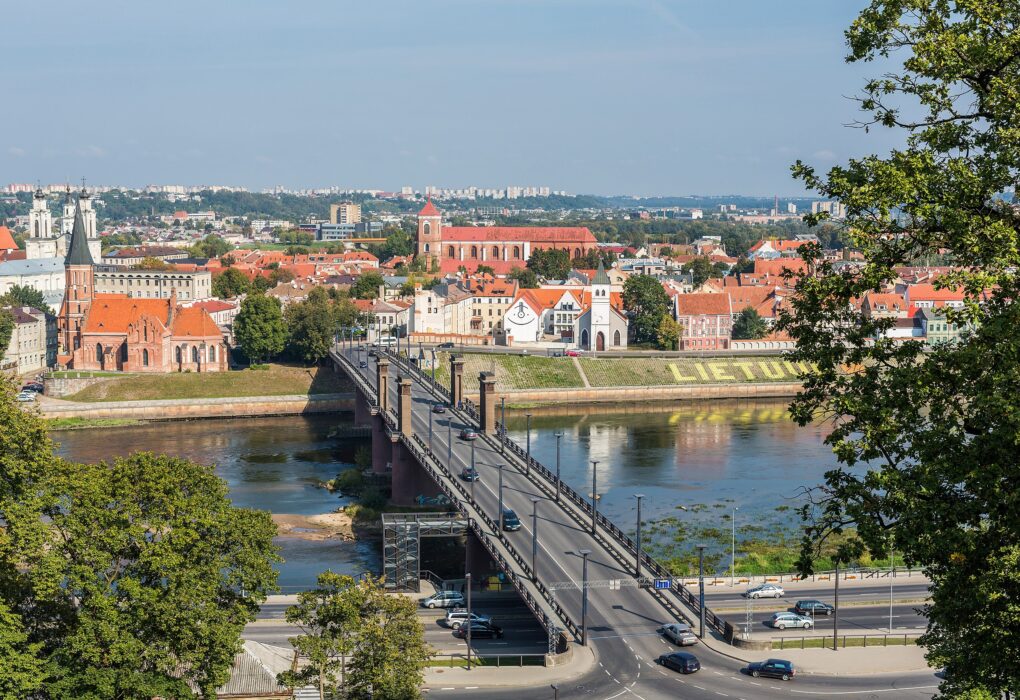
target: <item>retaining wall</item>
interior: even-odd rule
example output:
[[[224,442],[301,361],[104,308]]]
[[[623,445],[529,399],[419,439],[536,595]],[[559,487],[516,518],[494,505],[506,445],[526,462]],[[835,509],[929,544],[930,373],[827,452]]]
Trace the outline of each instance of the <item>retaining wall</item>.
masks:
[[[331,394],[217,398],[140,401],[98,402],[41,401],[39,407],[42,415],[47,418],[127,418],[143,420],[174,420],[198,418],[219,418],[253,416],[289,415],[351,411],[354,407],[355,393],[335,393]]]
[[[508,390],[499,392],[499,396],[505,396],[508,403],[586,404],[711,399],[759,399],[790,398],[804,387],[799,383],[778,383],[746,383],[687,385],[618,387],[526,390]],[[464,393],[471,401],[478,402],[478,391]]]

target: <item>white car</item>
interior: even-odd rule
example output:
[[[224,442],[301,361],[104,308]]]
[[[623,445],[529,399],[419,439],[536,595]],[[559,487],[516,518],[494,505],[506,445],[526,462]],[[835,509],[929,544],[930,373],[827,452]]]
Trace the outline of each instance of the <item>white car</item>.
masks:
[[[780,598],[785,595],[785,591],[782,587],[775,584],[765,583],[746,590],[742,596],[753,599],[764,598]]]
[[[457,608],[446,612],[446,624],[453,629],[459,629],[468,619],[467,609]],[[491,616],[478,614],[473,612],[469,615],[473,623],[491,624],[492,620]]]
[[[659,628],[659,632],[665,637],[676,644],[682,646],[693,645],[699,642],[698,637],[695,635],[690,626],[684,623],[668,623]]]
[[[772,627],[781,630],[788,628],[795,628],[810,629],[813,627],[814,621],[810,618],[790,612],[778,612],[773,614],[767,624]]]
[[[28,402],[35,401],[37,397],[36,393],[32,391],[22,391],[17,394],[17,400],[20,402]]]

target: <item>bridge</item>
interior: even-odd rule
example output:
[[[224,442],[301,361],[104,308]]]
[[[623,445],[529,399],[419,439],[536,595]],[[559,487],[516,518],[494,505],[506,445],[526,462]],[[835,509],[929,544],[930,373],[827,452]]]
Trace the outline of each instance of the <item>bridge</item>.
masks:
[[[478,378],[480,399],[477,406],[464,400],[464,360],[451,356],[449,388],[439,383],[409,360],[391,351],[347,344],[336,346],[330,355],[337,367],[352,379],[356,387],[355,424],[371,426],[374,473],[391,474],[393,502],[410,506],[418,494],[444,494],[458,513],[456,525],[466,525],[468,540],[466,570],[477,568],[486,554],[514,587],[550,636],[550,648],[572,641],[581,644],[653,632],[662,623],[678,620],[697,623],[701,611],[700,598],[671,577],[666,568],[645,553],[619,527],[597,511],[597,505],[557,479],[556,474],[507,437],[497,418],[496,376],[483,371]],[[411,577],[406,555],[417,547],[408,543],[410,528],[418,532],[417,522],[393,531],[386,573],[389,585],[404,586]],[[706,608],[703,623],[730,641],[735,633],[732,626]],[[522,529],[508,533],[500,527],[501,508],[511,508],[521,519]],[[469,483],[460,477],[461,470],[474,463],[481,479]],[[461,429],[476,430],[480,438],[475,443],[459,439]],[[440,522],[435,528],[463,531],[452,523]],[[436,404],[445,406],[445,413],[433,413]]]

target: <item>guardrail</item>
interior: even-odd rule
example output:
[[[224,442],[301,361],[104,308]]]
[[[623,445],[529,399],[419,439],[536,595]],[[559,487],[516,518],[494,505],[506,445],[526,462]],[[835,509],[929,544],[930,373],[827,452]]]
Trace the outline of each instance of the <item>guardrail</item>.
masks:
[[[542,654],[510,654],[482,655],[472,654],[470,666],[504,667],[546,666],[546,657]],[[468,665],[468,659],[464,653],[434,654],[430,666],[444,666],[455,667]],[[433,663],[437,661],[442,663]]]
[[[853,647],[884,646],[908,646],[917,643],[918,635],[906,633],[902,634],[838,635],[839,648]],[[817,648],[833,649],[833,638],[831,634],[826,636],[774,637],[771,641],[773,649],[794,649]]]

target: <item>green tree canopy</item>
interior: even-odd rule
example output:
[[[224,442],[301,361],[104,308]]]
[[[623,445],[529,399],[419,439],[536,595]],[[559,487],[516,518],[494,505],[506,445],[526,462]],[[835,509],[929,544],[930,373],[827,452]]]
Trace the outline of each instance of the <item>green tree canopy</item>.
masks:
[[[0,307],[0,359],[2,359],[8,348],[13,334],[15,324],[13,316],[9,310]]]
[[[283,319],[280,302],[275,298],[260,294],[251,294],[241,303],[241,308],[233,323],[233,331],[239,345],[247,357],[254,362],[269,360],[278,355],[285,347],[287,336],[286,326]]]
[[[361,324],[363,320],[355,305],[347,297],[336,300],[323,287],[315,287],[310,292],[306,300],[289,305],[285,313],[288,335],[287,347],[290,354],[307,363],[317,363],[326,357],[337,333],[341,327],[349,328]]]
[[[623,297],[624,304],[631,317],[631,326],[636,342],[658,342],[658,330],[664,315],[669,315],[670,299],[657,278],[647,275],[632,275],[625,281]]]
[[[530,268],[518,268],[514,267],[507,275],[507,279],[518,282],[520,288],[525,289],[532,289],[540,287],[536,272]]]
[[[704,256],[699,256],[681,266],[681,272],[692,274],[695,288],[699,287],[711,278],[720,278],[724,276],[724,270],[720,269],[719,264],[713,264],[709,258]]]
[[[682,327],[669,313],[663,314],[657,332],[657,341],[660,348],[664,350],[678,350]]]
[[[569,252],[565,250],[555,249],[539,249],[533,250],[527,262],[527,268],[532,270],[539,276],[549,279],[563,280],[571,271],[571,262]]]
[[[850,62],[882,61],[886,73],[867,82],[860,100],[866,127],[890,127],[905,135],[905,145],[884,156],[867,156],[821,173],[798,161],[793,171],[809,188],[848,207],[844,230],[865,261],[853,271],[837,272],[815,246],[803,252],[813,273],[801,276],[780,324],[798,343],[791,359],[817,365],[791,409],[801,425],[825,415],[833,429],[826,438],[842,465],[826,474],[824,487],[803,514],[808,523],[801,569],[810,572],[818,543],[853,526],[860,537],[847,542],[842,555],[848,559],[863,547],[880,554],[891,546],[930,577],[929,627],[922,639],[930,665],[948,670],[941,690],[948,696],[997,697],[1020,686],[1020,513],[1017,438],[1020,433],[1020,303],[1020,217],[1001,193],[1014,191],[1020,167],[1020,67],[1020,4],[1015,0],[938,1],[934,0],[872,0],[847,31]],[[956,267],[936,282],[937,286],[963,289],[964,307],[946,311],[949,322],[966,329],[959,341],[925,348],[917,341],[876,341],[895,321],[863,316],[854,302],[869,292],[884,290],[897,276],[896,268],[939,252]]]
[[[769,333],[769,326],[756,310],[749,306],[744,308],[733,323],[732,334],[732,339],[760,339]]]
[[[214,234],[208,234],[200,241],[192,245],[188,250],[189,254],[194,257],[203,258],[216,258],[226,253],[232,249],[232,246],[221,237]]]
[[[40,311],[51,312],[51,309],[47,303],[43,294],[40,290],[30,286],[12,285],[8,292],[0,297],[0,307],[9,306],[26,306],[34,308]]]
[[[172,265],[161,259],[151,256],[147,256],[138,263],[132,266],[132,269],[141,270],[146,270],[165,271],[174,269]]]
[[[372,271],[367,271],[362,273],[351,287],[350,291],[351,297],[362,299],[374,299],[379,297],[379,289],[384,283],[384,278],[380,273]]]
[[[229,267],[214,278],[212,284],[212,292],[214,296],[223,299],[227,299],[234,298],[243,294],[247,294],[252,289],[252,283],[246,275],[235,268]]]

